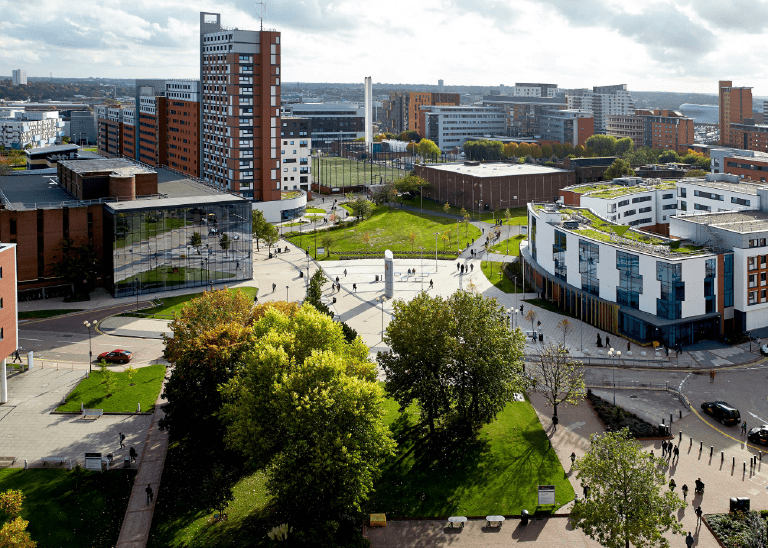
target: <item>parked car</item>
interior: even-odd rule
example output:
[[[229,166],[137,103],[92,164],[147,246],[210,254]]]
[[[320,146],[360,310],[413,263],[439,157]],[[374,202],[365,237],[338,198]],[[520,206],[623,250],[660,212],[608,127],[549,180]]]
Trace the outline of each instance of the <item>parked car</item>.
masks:
[[[740,413],[736,408],[723,401],[717,401],[713,402],[705,402],[701,404],[701,409],[706,413],[711,415],[716,420],[727,426],[740,424]]]
[[[760,350],[763,355],[768,355],[768,344],[765,344],[761,346]]]
[[[218,229],[214,228],[211,228],[209,231],[209,235],[217,235],[219,233]]]
[[[98,359],[100,360],[104,359],[105,361],[115,363],[127,363],[132,359],[132,354],[129,350],[117,349],[110,352],[104,352],[98,355]]]
[[[756,427],[749,430],[748,435],[748,441],[761,444],[768,445],[768,425],[761,425],[763,426]]]

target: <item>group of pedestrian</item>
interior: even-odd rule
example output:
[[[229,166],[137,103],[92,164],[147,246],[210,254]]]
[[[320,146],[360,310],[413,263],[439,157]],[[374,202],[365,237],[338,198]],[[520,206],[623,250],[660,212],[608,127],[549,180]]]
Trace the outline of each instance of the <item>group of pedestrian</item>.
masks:
[[[468,265],[461,264],[457,261],[457,271],[462,275],[466,272],[468,273],[470,270],[470,266],[473,272],[473,265]]]
[[[672,463],[679,460],[679,455],[680,451],[679,449],[679,445],[676,446],[672,441],[662,440],[662,458],[672,458]]]

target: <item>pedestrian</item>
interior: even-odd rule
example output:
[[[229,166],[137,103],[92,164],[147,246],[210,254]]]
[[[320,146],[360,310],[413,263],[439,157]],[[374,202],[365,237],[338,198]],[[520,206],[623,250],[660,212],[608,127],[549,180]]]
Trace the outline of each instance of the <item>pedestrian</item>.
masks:
[[[715,378],[715,374],[716,374],[714,370],[710,370],[710,382],[713,383]]]
[[[747,425],[746,421],[743,421],[741,427],[742,434],[746,434],[747,432]]]
[[[340,280],[338,276],[337,276],[335,280],[337,284],[338,284]]]
[[[696,507],[695,512],[695,513],[697,517],[697,525],[701,522],[702,518],[703,512],[700,505]]]
[[[353,283],[353,292],[356,292],[356,287],[357,289],[356,283]]]
[[[464,273],[464,269],[465,271],[464,265],[461,265],[461,267],[460,271],[463,276]]]
[[[676,486],[676,483],[673,478],[670,480],[668,485],[670,490],[671,491],[673,492]]]
[[[572,467],[575,464],[576,456],[575,452],[572,452],[572,454],[570,456],[572,464]]]
[[[679,455],[680,453],[679,446],[675,446],[674,449],[674,454],[673,461],[675,461],[679,462]]]
[[[344,273],[345,278],[347,275],[347,271],[345,268]]]
[[[458,272],[460,268],[460,264],[458,261],[457,263],[457,272]]]
[[[524,305],[521,304],[520,307],[520,314],[522,315],[523,313]]]
[[[474,267],[474,265],[472,264],[470,264],[470,270],[473,271]],[[522,312],[522,307],[521,310]]]
[[[430,288],[433,288],[433,281],[431,278],[430,283]]]
[[[121,432],[119,432],[119,438],[120,448],[124,448],[125,447],[124,443],[125,435]]]
[[[254,296],[254,304],[257,304],[258,302],[258,296]]]
[[[628,340],[627,345],[627,352],[631,351],[631,344]]]
[[[589,497],[589,493],[590,489],[589,485],[585,484],[583,487],[583,491],[584,499],[590,498]]]
[[[668,357],[669,355],[669,347],[665,345],[665,356]]]
[[[153,499],[153,491],[150,484],[148,484],[145,490],[147,497],[147,504],[148,506]]]
[[[688,532],[688,533],[685,540],[687,547],[687,548],[691,548],[692,547],[694,543],[694,539],[691,534],[691,532]]]
[[[689,489],[686,483],[681,488],[681,490],[684,496],[684,501],[687,501],[687,496]]]
[[[651,450],[650,453],[651,457],[654,458],[655,458],[655,454],[653,450]]]
[[[16,363],[17,360],[21,363],[20,353],[18,347],[15,351],[14,356],[13,363]]]
[[[606,336],[605,339],[605,346],[609,348],[610,346],[610,344],[609,340],[610,340],[608,336]]]
[[[661,444],[662,448],[662,457],[665,457],[667,452],[667,441],[665,440],[663,440]]]
[[[553,432],[556,431],[557,426],[559,422],[559,417],[556,415],[555,414],[552,418],[552,422],[554,429],[553,427]]]
[[[324,203],[324,196],[322,199],[322,203]]]
[[[596,346],[599,348],[603,346],[602,343],[602,341],[599,333],[598,332],[597,337]]]
[[[131,462],[135,462],[137,458],[137,453],[134,447],[131,447],[129,451],[129,455]]]
[[[484,228],[482,228],[482,234],[484,234]]]
[[[337,292],[340,292],[341,288],[341,284],[339,283],[337,283]]]
[[[272,286],[272,292],[274,293],[276,289],[276,283],[273,283]]]

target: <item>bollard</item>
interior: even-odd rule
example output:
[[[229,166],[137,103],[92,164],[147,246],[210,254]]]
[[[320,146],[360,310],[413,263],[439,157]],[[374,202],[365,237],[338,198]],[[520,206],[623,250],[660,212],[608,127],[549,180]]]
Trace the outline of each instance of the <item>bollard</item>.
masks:
[[[703,441],[701,441],[700,444],[700,453],[703,449]]]
[[[746,472],[746,462],[743,462],[743,471]]]
[[[682,411],[680,410],[678,411],[679,415],[680,420],[682,417]]]
[[[140,413],[141,413],[141,406],[140,401],[137,405],[137,412]]]
[[[84,405],[83,402],[81,402],[80,411],[82,413],[84,409]]]
[[[721,451],[721,465],[724,461],[724,453],[725,452]]]
[[[670,420],[670,425],[674,424],[673,423],[673,415],[671,412],[669,416]]]
[[[735,467],[735,457],[734,455],[733,460],[732,467],[736,468]]]
[[[28,462],[26,458],[24,461],[24,468],[25,470],[28,469]]]
[[[679,431],[679,442],[678,446],[681,442],[682,440],[682,431]]]
[[[665,424],[665,420],[666,419],[662,418],[662,424]]]
[[[710,446],[710,457],[714,456],[713,455],[713,446]]]

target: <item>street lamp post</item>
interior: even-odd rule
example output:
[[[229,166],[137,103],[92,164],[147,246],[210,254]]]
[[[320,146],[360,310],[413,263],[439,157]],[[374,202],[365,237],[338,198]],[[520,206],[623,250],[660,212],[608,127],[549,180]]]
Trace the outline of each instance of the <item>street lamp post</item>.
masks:
[[[381,303],[381,327],[382,339],[383,341],[384,331],[384,303],[387,301],[386,296],[379,296],[378,298],[377,296],[377,301]]]
[[[615,367],[612,367],[613,383],[613,402],[614,408],[616,404],[615,397],[616,386],[615,381]],[[614,354],[614,349],[610,348],[608,352],[608,357],[612,358]]]
[[[286,302],[290,302],[289,301],[288,293],[289,287],[288,285],[284,286],[286,287]]]
[[[140,282],[138,278],[139,277],[135,278],[136,292],[136,309],[138,313],[139,307],[139,298]]]
[[[436,270],[435,274],[437,274],[437,268],[438,268],[437,264],[438,258],[437,259],[438,247],[437,249],[438,241],[438,232],[435,232],[435,254],[436,266]]]
[[[92,343],[91,339],[92,337],[92,333],[91,328],[96,326],[97,320],[92,324],[87,320],[83,322],[84,326],[88,329],[89,337],[89,374],[92,370]]]

